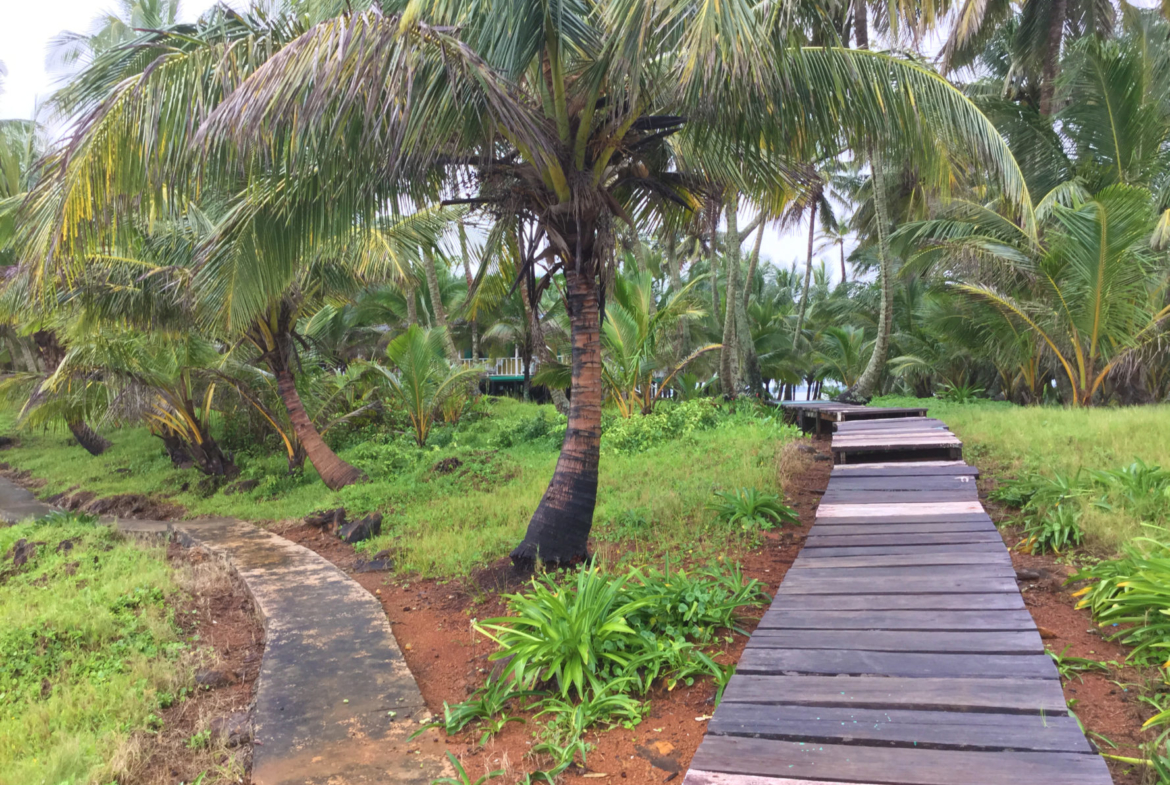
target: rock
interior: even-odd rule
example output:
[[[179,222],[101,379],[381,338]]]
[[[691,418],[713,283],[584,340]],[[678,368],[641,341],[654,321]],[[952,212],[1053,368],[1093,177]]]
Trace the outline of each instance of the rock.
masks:
[[[59,542],[55,550],[56,553],[69,553],[73,548],[76,542],[72,539],[65,539]]]
[[[1041,576],[1039,572],[1031,569],[1017,569],[1015,573],[1017,581],[1032,581],[1039,580]]]
[[[337,530],[346,525],[346,511],[342,508],[335,508],[316,512],[304,518],[304,524],[319,527],[325,530]]]
[[[345,525],[338,531],[338,536],[346,542],[352,544],[366,540],[381,533],[381,526],[383,518],[380,513],[374,513],[357,521]]]
[[[1038,626],[1037,628],[1041,638],[1047,640],[1054,639],[1058,637],[1057,633],[1049,629],[1042,626]]]
[[[391,555],[390,550],[388,549],[383,549],[374,554],[373,559],[374,560],[388,559]]]
[[[46,544],[42,542],[30,542],[26,539],[22,538],[15,543],[9,552],[15,567],[20,567],[26,564],[29,560],[35,556],[38,545]]]
[[[64,569],[67,576],[73,576],[76,572],[80,565],[81,562],[75,561],[65,565]]]
[[[248,712],[240,711],[227,716],[214,719],[209,725],[211,736],[215,739],[220,740],[229,748],[250,742],[252,738],[252,725]]]
[[[443,475],[451,473],[463,465],[462,461],[456,457],[450,457],[437,462],[432,468],[433,472]]]
[[[11,437],[4,436],[0,436],[0,449],[4,449],[15,445],[16,441]]]
[[[213,689],[228,686],[233,683],[232,677],[227,673],[223,671],[212,669],[201,669],[195,673],[195,681],[197,685]]]
[[[353,568],[353,572],[358,573],[364,573],[382,571],[389,571],[393,569],[394,564],[391,559],[382,558],[369,560],[359,559]]]
[[[223,492],[224,496],[228,496],[240,493],[245,493],[255,489],[260,484],[259,480],[253,479],[248,479],[244,480],[240,480],[226,487]]]

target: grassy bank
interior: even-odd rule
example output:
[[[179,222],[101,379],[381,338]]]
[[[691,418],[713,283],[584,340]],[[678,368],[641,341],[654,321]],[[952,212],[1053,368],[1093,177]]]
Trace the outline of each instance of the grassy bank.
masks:
[[[129,544],[107,527],[64,519],[51,523],[28,523],[0,529],[0,555],[7,555],[0,567],[0,783],[7,785],[107,783],[118,779],[136,763],[136,736],[158,728],[158,713],[188,687],[193,672],[184,655],[186,649],[167,602],[179,592],[162,550]],[[27,562],[20,558],[15,546],[23,539]]]
[[[1170,405],[1117,408],[1093,408],[1021,407],[1007,403],[982,400],[965,404],[891,396],[874,400],[875,405],[928,405],[930,414],[943,420],[963,439],[965,457],[1000,482],[1032,475],[1073,477],[1084,470],[1117,470],[1138,460],[1170,468]],[[1103,553],[1114,551],[1131,538],[1143,535],[1143,516],[1117,504],[1106,510],[1084,497],[1081,521],[1090,547]]]
[[[390,548],[400,570],[430,576],[457,576],[507,554],[520,539],[554,469],[565,423],[552,407],[486,397],[459,424],[437,428],[425,448],[417,447],[408,435],[375,425],[343,435],[334,444],[340,456],[367,471],[370,481],[335,492],[328,490],[311,468],[290,477],[282,454],[262,446],[236,455],[250,489],[238,492],[236,483],[212,489],[195,470],[175,470],[156,439],[141,427],[110,432],[114,446],[100,457],[90,456],[63,434],[22,434],[19,446],[6,450],[0,458],[48,482],[39,492],[43,497],[77,487],[106,496],[140,492],[181,505],[191,515],[225,515],[250,520],[292,520],[325,508],[344,506],[351,516],[376,510],[385,516],[382,536],[362,546],[371,551]],[[715,528],[707,505],[714,490],[748,487],[776,492],[779,454],[784,443],[797,437],[795,430],[748,406],[732,413],[706,400],[664,408],[660,414],[626,420],[606,415],[595,527],[597,538],[634,540],[651,557],[668,550],[727,549],[728,533]],[[3,431],[13,433],[11,414]]]

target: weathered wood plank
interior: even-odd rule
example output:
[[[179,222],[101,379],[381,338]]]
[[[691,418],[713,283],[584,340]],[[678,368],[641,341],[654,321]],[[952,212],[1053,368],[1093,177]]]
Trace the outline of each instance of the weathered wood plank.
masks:
[[[867,515],[854,516],[850,515],[833,516],[816,519],[816,525],[821,526],[853,525],[864,524],[905,524],[991,522],[992,520],[986,512],[976,513],[907,515],[883,515],[879,516]]]
[[[906,555],[952,553],[1006,553],[1005,547],[1002,542],[996,542],[926,545],[857,546],[814,548],[801,551],[801,558],[830,558],[854,556],[885,555]]]
[[[944,503],[974,501],[978,501],[978,493],[975,486],[965,488],[959,487],[933,490],[906,490],[884,491],[872,489],[833,489],[827,490],[822,499],[822,504],[878,504],[901,503]]]
[[[744,649],[736,673],[750,674],[805,674],[860,677],[865,676],[929,678],[975,678],[1058,679],[1056,667],[1048,654],[1019,654],[1013,655],[888,652],[884,651],[818,649],[773,649],[761,646],[750,646]]]
[[[1026,783],[1030,785],[1111,785],[1112,781],[1104,760],[1097,755],[1062,752],[1001,752],[994,754],[972,751],[877,747],[823,744],[809,745],[796,742],[723,736],[713,736],[703,741],[692,762],[692,770],[773,777],[778,774],[791,779],[807,778],[825,781],[860,783],[897,783],[901,785],[1003,785],[1007,783]],[[750,785],[742,781],[687,777],[688,785]]]
[[[947,533],[847,535],[810,535],[806,541],[805,548],[862,546],[951,544],[976,543],[1002,543],[1002,537],[996,531],[977,531],[975,532],[953,532]]]
[[[975,487],[975,480],[967,475],[922,476],[890,477],[840,477],[832,476],[825,491],[845,490],[850,491],[874,490],[895,491],[934,491],[955,488]]]
[[[1073,717],[989,713],[867,709],[739,704],[724,704],[709,723],[707,733],[713,735],[744,736],[784,740],[930,748],[1039,751],[1093,752]]]
[[[997,531],[993,523],[989,520],[966,522],[931,522],[889,523],[883,522],[852,524],[828,525],[819,523],[810,529],[809,535],[826,536],[858,534],[921,534],[975,531]]]
[[[723,703],[742,703],[887,709],[892,708],[950,711],[993,711],[994,712],[1067,715],[1067,705],[1058,679],[983,678],[941,678],[802,676],[737,674],[729,681]]]
[[[833,610],[787,610],[772,608],[762,617],[755,634],[771,629],[784,630],[886,630],[947,631],[1005,630],[1036,631],[1036,624],[1027,610],[970,611],[938,610],[931,611],[913,610],[855,611]]]
[[[945,577],[970,579],[985,578],[1015,578],[1015,571],[1010,563],[965,565],[905,565],[882,567],[850,567],[835,565],[819,566],[825,560],[812,560],[812,565],[807,567],[802,564],[798,569],[795,565],[785,576],[785,581],[800,581],[853,578],[868,579],[912,577],[916,578]]]
[[[794,574],[785,579],[777,591],[777,595],[800,594],[850,595],[897,594],[961,594],[1018,593],[1018,586],[1013,578],[993,578],[987,577],[965,578],[953,578],[936,576],[920,577],[846,578],[816,578],[800,579]]]
[[[778,630],[769,628],[756,630],[749,642],[749,648],[766,648],[796,650],[835,650],[959,654],[1044,654],[1044,648],[1037,630],[1005,631],[918,631],[896,630]]]
[[[817,512],[818,518],[841,517],[868,517],[905,515],[922,517],[932,515],[963,514],[986,514],[978,501],[964,501],[962,502],[870,504],[853,504],[819,505]]]
[[[946,594],[874,594],[866,593],[853,596],[788,593],[777,593],[770,608],[774,610],[834,610],[849,611],[922,610],[1015,610],[1025,608],[1022,597],[1018,591],[1013,593]]]
[[[808,558],[802,554],[796,559],[791,569],[832,569],[838,567],[876,567],[961,565],[974,564],[999,564],[1010,565],[1011,561],[1006,549],[1000,552],[980,553],[966,553],[904,554],[865,556],[843,556],[830,559],[818,558]]]
[[[913,462],[889,463],[859,463],[837,465],[833,467],[831,477],[900,477],[923,476],[956,476],[965,475],[975,477],[979,476],[979,470],[961,461],[917,461]]]

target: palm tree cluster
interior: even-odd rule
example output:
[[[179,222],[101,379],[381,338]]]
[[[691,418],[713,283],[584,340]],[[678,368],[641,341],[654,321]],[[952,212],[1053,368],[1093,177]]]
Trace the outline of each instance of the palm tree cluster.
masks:
[[[1,347],[11,372],[2,387],[29,425],[65,424],[92,453],[109,447],[100,431],[123,422],[145,423],[177,464],[228,477],[237,469],[222,436],[243,421],[268,432],[297,472],[308,462],[331,489],[364,479],[329,446],[332,427],[390,413],[402,417],[421,446],[436,421],[456,419],[475,394],[483,357],[523,357],[523,395],[548,394],[569,419],[559,461],[513,560],[567,563],[584,558],[596,498],[603,407],[625,418],[650,415],[665,398],[872,394],[979,386],[1023,402],[1054,394],[1071,404],[1097,403],[1136,385],[1155,398],[1166,394],[1161,343],[1170,201],[1162,176],[1170,107],[1162,93],[1166,23],[1153,12],[1108,13],[1058,0],[1022,4],[706,3],[689,0],[391,0],[338,4],[293,0],[237,11],[217,6],[192,23],[177,23],[171,4],[141,2],[89,35],[63,35],[58,44],[70,72],[51,104],[67,130],[50,143],[32,122],[0,128]],[[799,264],[780,268],[762,256],[765,232],[793,227],[808,242]],[[948,40],[937,66],[910,50],[941,27]]]

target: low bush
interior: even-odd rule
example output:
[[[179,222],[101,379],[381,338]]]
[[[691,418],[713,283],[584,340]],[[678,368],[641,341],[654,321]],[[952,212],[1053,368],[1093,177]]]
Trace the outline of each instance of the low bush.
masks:
[[[799,522],[799,516],[796,510],[784,504],[781,495],[761,492],[753,488],[741,488],[733,492],[714,492],[714,498],[708,505],[720,523],[750,533],[770,530],[779,525]]]

